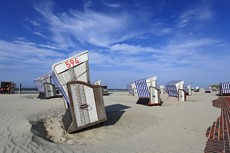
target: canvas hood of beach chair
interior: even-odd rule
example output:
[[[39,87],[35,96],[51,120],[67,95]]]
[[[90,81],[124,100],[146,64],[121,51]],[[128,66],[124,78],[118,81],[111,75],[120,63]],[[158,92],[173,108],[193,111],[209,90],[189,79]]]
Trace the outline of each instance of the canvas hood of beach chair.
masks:
[[[8,84],[9,88],[8,94],[14,94],[15,92],[16,83],[15,83],[11,81],[1,81],[1,88],[6,88],[6,87]]]
[[[230,83],[228,82],[224,82],[226,83],[220,83],[219,86],[220,90],[219,91],[221,96],[228,95],[230,94]]]
[[[99,123],[103,122],[107,120],[105,110],[102,92],[102,89],[100,85],[91,85],[90,82],[89,70],[88,55],[88,51],[78,54],[60,62],[53,64],[51,73],[52,77],[59,89],[63,96],[65,103],[66,111],[62,119],[62,123],[67,133],[70,133]]]
[[[212,91],[211,86],[207,86],[203,89],[205,89],[205,93],[211,93]]]
[[[186,95],[192,95],[192,90],[190,86],[190,84],[184,84],[184,90],[186,93]]]
[[[160,93],[158,89],[156,87],[157,76],[154,76],[154,77],[143,79],[135,81],[135,85],[136,85],[137,92],[139,99],[137,102],[137,104],[141,104],[150,106],[153,105],[161,105],[160,98]]]
[[[34,79],[33,80],[38,89],[39,93],[38,97],[36,98],[44,99],[54,97],[57,95],[56,92],[55,84],[52,84],[51,79],[51,75],[49,74],[45,74],[45,75],[38,77]]]
[[[168,99],[171,100],[182,101],[186,101],[186,93],[183,89],[184,85],[184,81],[180,80],[174,80],[172,81],[167,83],[166,86],[168,93]]]

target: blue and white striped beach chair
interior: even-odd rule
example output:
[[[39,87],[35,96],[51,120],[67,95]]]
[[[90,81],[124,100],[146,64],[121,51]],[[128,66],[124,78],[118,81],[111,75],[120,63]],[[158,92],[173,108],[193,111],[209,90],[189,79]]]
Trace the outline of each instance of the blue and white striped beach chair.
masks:
[[[205,88],[204,86],[205,92],[206,93],[211,93],[212,91],[211,86],[206,86]]]
[[[230,94],[230,83],[228,82],[224,82],[226,83],[221,83],[219,84],[220,90],[220,95],[222,96],[226,94]]]
[[[38,98],[44,99],[54,97],[56,96],[56,89],[54,84],[52,84],[51,79],[51,75],[49,74],[45,74],[45,75],[38,77],[34,79],[33,80],[38,89],[39,93]]]
[[[66,112],[63,117],[62,120],[63,125],[66,131],[69,133],[91,126],[105,121],[107,120],[105,110],[102,91],[102,87],[99,85],[91,85],[90,82],[89,70],[88,55],[88,51],[79,54],[57,63],[52,65],[52,70],[51,75],[53,79],[58,87],[64,98],[66,110]]]
[[[133,84],[136,82],[131,82],[127,84],[126,85],[126,86],[128,90],[129,94],[130,94],[134,95],[134,91],[132,87],[132,83]]]
[[[155,75],[154,77],[145,79],[143,79],[135,81],[135,85],[136,85],[137,92],[139,99],[137,103],[139,104],[150,105],[148,106],[153,105],[161,105],[160,98],[159,90],[156,88],[156,84],[157,78]],[[147,101],[145,102],[140,99],[147,99]]]
[[[186,93],[183,89],[184,85],[184,81],[180,80],[174,80],[170,82],[169,81],[166,85],[166,88],[168,92],[168,97],[169,95],[168,99],[170,100],[185,101],[186,101]]]
[[[216,87],[212,87],[212,89],[211,87],[212,91],[217,91]]]
[[[192,95],[192,91],[190,87],[190,84],[184,84],[184,90],[186,93],[186,95]]]

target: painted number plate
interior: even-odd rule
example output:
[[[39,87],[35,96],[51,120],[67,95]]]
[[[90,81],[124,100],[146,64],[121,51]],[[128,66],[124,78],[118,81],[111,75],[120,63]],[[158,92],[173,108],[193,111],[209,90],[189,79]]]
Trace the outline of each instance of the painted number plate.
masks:
[[[77,58],[73,58],[75,59],[72,59],[68,61],[65,62],[66,67],[69,68],[70,68],[80,63],[78,59],[77,61]]]

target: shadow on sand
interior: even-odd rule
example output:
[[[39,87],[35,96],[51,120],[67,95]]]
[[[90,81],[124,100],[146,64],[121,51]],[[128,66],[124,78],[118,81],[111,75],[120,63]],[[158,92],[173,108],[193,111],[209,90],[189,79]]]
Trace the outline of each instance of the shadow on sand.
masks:
[[[113,104],[115,105],[110,105],[105,107],[107,117],[107,121],[104,122],[81,130],[72,133],[78,133],[92,129],[93,129],[105,126],[110,126],[116,124],[116,122],[118,122],[121,117],[125,112],[124,110],[130,108],[132,108],[131,107],[119,104]],[[34,135],[50,142],[54,142],[47,138],[47,134],[48,135],[44,125],[43,120],[40,120],[36,121],[30,121],[31,127],[31,131]]]

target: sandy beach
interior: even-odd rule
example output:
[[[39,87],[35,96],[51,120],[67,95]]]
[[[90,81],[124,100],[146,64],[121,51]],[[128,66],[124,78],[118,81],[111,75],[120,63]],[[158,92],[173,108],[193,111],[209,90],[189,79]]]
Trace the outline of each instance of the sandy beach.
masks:
[[[24,94],[0,95],[0,152],[4,153],[19,152],[149,152],[164,153],[169,152],[176,153],[194,153],[203,152],[207,142],[206,131],[220,115],[221,110],[212,106],[212,100],[217,99],[217,92],[205,93],[203,88],[198,92],[193,92],[191,96],[187,96],[187,102],[171,101],[167,100],[168,94],[161,94],[162,106],[147,106],[136,104],[138,97],[128,95],[128,92],[110,92],[110,94],[104,96],[104,101],[108,120],[101,124],[70,134],[65,133],[61,125],[61,120],[65,110],[63,100],[61,95],[54,98],[43,100],[37,99],[38,94]]]

